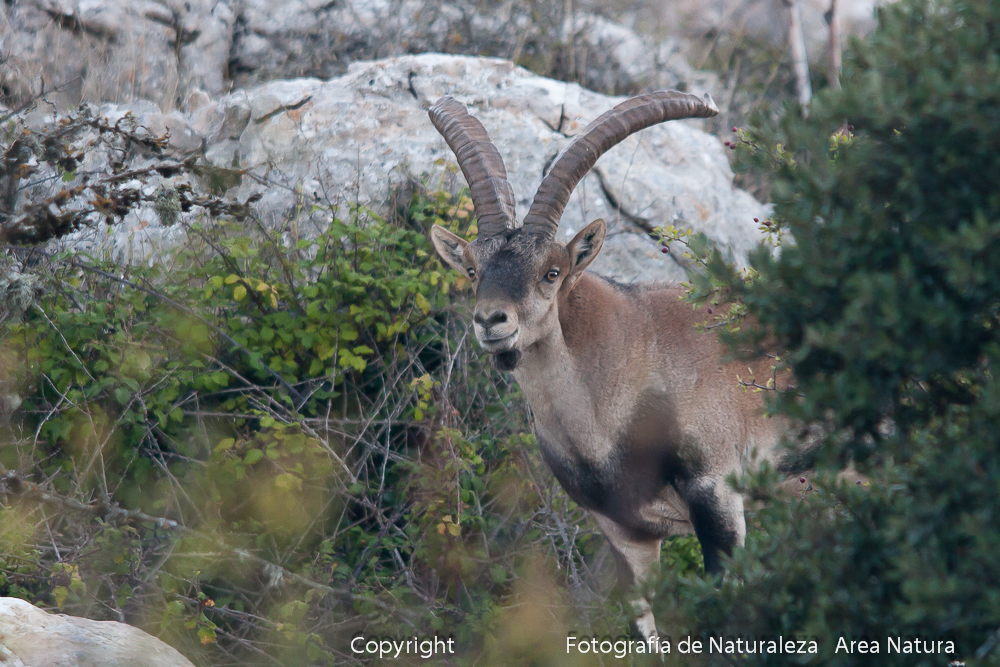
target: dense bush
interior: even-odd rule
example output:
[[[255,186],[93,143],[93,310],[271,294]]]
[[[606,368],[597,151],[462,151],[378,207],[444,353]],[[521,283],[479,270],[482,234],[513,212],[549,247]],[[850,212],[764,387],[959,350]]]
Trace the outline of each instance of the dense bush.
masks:
[[[738,141],[748,158],[772,169],[775,216],[764,228],[785,235],[781,253],[757,252],[750,275],[738,277],[714,257],[694,282],[697,293],[717,301],[731,300],[752,317],[728,337],[741,346],[776,345],[796,378],[795,390],[773,397],[773,409],[824,429],[815,455],[820,471],[807,490],[790,497],[773,498],[768,474],[747,482],[749,492],[769,502],[752,513],[753,531],[718,591],[707,585],[684,586],[674,580],[680,596],[660,596],[661,614],[686,630],[754,639],[783,637],[815,638],[821,650],[811,664],[872,665],[873,656],[836,650],[838,639],[879,641],[879,665],[943,665],[956,658],[968,664],[999,664],[1000,574],[1000,394],[994,365],[1000,360],[1000,197],[997,184],[1000,168],[1000,5],[986,0],[911,1],[880,9],[880,27],[868,44],[858,44],[846,64],[843,93],[819,95],[805,120],[791,108],[778,129],[743,134]],[[887,637],[953,641],[955,654],[887,654]],[[867,477],[867,484],[847,484],[833,474],[850,461]],[[799,656],[756,654],[746,664],[798,664]],[[702,657],[706,663],[726,662],[719,655]]]

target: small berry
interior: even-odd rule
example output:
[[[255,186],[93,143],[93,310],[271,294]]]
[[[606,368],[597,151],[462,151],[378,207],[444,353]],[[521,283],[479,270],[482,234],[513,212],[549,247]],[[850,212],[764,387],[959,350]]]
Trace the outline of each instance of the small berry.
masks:
[[[734,125],[731,129],[731,131],[735,133],[736,132],[738,131],[738,128],[735,126]]]
[[[737,147],[735,143],[731,143],[730,146],[731,149],[735,150],[736,146]]]
[[[806,482],[806,478],[804,477],[800,477],[799,479],[800,483],[804,483]]]
[[[725,140],[724,145],[728,147],[731,146],[731,142],[730,141],[726,141]]]
[[[851,124],[848,125],[848,130],[849,132],[853,132],[855,128],[853,128],[855,127]]]
[[[665,247],[664,246],[661,250],[661,253],[668,254],[669,252],[669,248]]]
[[[757,217],[753,218],[754,222],[757,223],[759,222],[759,218],[755,218]]]
[[[861,485],[862,483],[863,482],[859,479],[857,480],[856,481],[856,485]]]
[[[712,314],[713,312],[712,308],[708,308],[707,311],[708,314]]]

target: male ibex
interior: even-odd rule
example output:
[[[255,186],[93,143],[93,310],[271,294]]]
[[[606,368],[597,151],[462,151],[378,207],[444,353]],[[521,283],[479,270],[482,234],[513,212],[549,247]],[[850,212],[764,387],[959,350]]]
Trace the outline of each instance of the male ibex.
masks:
[[[500,155],[480,122],[449,96],[430,108],[430,118],[456,155],[467,180],[478,218],[478,238],[471,243],[436,225],[431,231],[434,246],[445,262],[470,277],[478,297],[473,319],[476,337],[501,370],[511,371],[530,402],[542,455],[570,497],[591,512],[612,547],[622,585],[640,583],[658,559],[663,537],[693,530],[701,544],[708,572],[720,570],[720,555],[743,543],[745,528],[742,498],[724,479],[746,461],[753,449],[769,459],[780,439],[781,423],[765,416],[760,398],[740,390],[735,377],[746,365],[721,365],[724,351],[714,335],[696,331],[696,314],[679,299],[682,289],[674,285],[622,285],[584,271],[600,252],[607,231],[603,219],[590,223],[566,245],[554,239],[562,212],[575,186],[603,153],[636,131],[667,120],[717,115],[713,100],[674,91],[663,91],[631,98],[593,121],[561,154],[542,181],[522,226],[516,224],[514,196]],[[657,633],[648,601],[640,599],[637,627],[647,638]]]

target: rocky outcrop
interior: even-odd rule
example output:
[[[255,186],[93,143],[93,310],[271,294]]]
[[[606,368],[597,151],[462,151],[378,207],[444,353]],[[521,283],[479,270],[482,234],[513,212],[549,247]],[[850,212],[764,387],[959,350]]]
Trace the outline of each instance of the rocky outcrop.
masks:
[[[39,89],[43,80],[49,90],[58,85],[66,105],[81,101],[130,102],[145,98],[169,112],[198,88],[213,96],[273,80],[305,77],[328,78],[344,74],[352,62],[425,52],[496,56],[523,62],[533,69],[583,83],[591,89],[625,93],[662,88],[708,90],[715,84],[712,75],[692,69],[680,54],[679,44],[645,39],[626,27],[581,11],[570,21],[564,20],[562,3],[531,3],[454,0],[445,3],[429,0],[302,0],[280,3],[264,0],[24,0],[0,5],[0,103],[15,105]],[[575,44],[572,57],[566,44]]]
[[[44,83],[49,91],[55,87],[70,104],[79,100],[150,100],[165,108],[172,108],[176,99],[190,89],[200,88],[219,94],[230,87],[225,80],[236,16],[227,3],[214,0],[31,0],[0,5],[0,48],[6,62],[0,72],[4,85],[0,90],[6,103],[13,106]]]
[[[58,614],[49,614],[25,601],[14,598],[0,598],[0,667],[193,667],[195,666],[175,649],[135,627],[112,621],[98,621]]]
[[[415,179],[454,188],[462,185],[461,176],[443,169],[454,157],[428,119],[426,109],[442,95],[453,95],[482,120],[506,161],[520,216],[524,215],[548,164],[587,123],[621,100],[533,74],[504,60],[427,54],[353,64],[346,75],[329,80],[299,79],[273,82],[214,99],[200,93],[189,101],[190,112],[165,114],[148,103],[130,107],[109,105],[100,110],[113,121],[130,109],[149,127],[169,127],[177,155],[194,155],[221,169],[249,169],[257,178],[243,177],[228,193],[241,201],[258,193],[258,211],[272,226],[319,201],[333,201],[345,215],[348,203],[384,209],[392,194]],[[655,226],[672,224],[704,232],[742,257],[761,238],[752,219],[764,215],[764,207],[733,184],[733,174],[720,139],[699,129],[697,120],[658,125],[628,139],[603,157],[573,194],[561,223],[560,237],[565,240],[598,216],[610,222],[610,235],[594,270],[625,281],[682,278],[684,274],[671,256],[662,254],[647,232]],[[120,261],[141,260],[182,239],[179,226],[164,227],[152,209],[140,208],[110,233],[78,233],[71,238],[77,244],[91,237],[109,245]],[[151,189],[162,185],[150,181],[140,187]]]
[[[699,63],[721,33],[765,37],[782,44],[786,36],[787,10],[782,0],[678,0],[651,8],[639,1],[615,7],[625,22],[645,25],[647,34],[589,12],[587,2],[569,3],[577,9],[567,18],[563,2],[516,2],[512,0],[301,0],[279,3],[268,0],[21,0],[0,3],[0,101],[11,105],[30,96],[44,81],[49,89],[60,85],[66,104],[89,101],[129,102],[145,98],[170,111],[197,88],[214,96],[273,80],[305,77],[328,78],[344,74],[352,62],[427,52],[503,57],[564,80],[578,81],[592,90],[621,94],[664,88],[718,92],[719,86],[713,75],[693,69],[684,58],[693,54]],[[831,0],[802,0],[804,27],[811,57],[822,61],[827,28],[823,18]],[[845,34],[865,33],[873,24],[873,8],[879,0],[838,0],[841,21]],[[657,16],[655,29],[635,16],[652,11]]]

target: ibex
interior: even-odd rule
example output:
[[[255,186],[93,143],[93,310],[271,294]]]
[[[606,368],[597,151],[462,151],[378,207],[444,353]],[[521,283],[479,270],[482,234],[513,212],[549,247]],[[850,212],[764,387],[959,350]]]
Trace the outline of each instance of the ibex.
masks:
[[[541,183],[522,225],[517,224],[513,192],[501,157],[482,124],[454,99],[445,96],[429,110],[431,120],[454,152],[469,185],[478,221],[478,237],[470,243],[437,225],[430,232],[436,250],[446,263],[469,277],[475,290],[474,333],[500,370],[511,371],[530,403],[542,455],[571,499],[591,511],[614,552],[621,586],[631,587],[643,580],[659,557],[663,537],[694,530],[703,550],[706,571],[719,572],[722,557],[745,540],[744,500],[724,479],[742,466],[754,450],[769,459],[777,449],[783,424],[765,415],[759,397],[743,391],[735,377],[746,365],[721,365],[724,350],[713,334],[696,331],[697,314],[680,300],[682,287],[662,284],[623,285],[584,271],[601,250],[607,226],[600,218],[583,228],[567,245],[554,240],[559,221],[573,189],[603,153],[640,129],[668,120],[717,115],[714,101],[675,91],[662,91],[628,99],[592,122],[562,152]],[[639,598],[636,628],[647,638],[657,634],[648,600]]]

